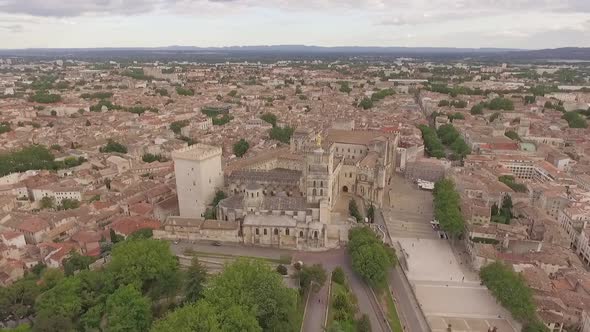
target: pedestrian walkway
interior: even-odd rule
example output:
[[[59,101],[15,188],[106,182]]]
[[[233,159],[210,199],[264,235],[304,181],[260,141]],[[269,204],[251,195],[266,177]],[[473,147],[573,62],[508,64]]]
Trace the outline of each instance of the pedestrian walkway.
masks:
[[[303,332],[324,332],[324,325],[326,314],[326,309],[329,304],[328,292],[329,286],[329,280],[327,280],[322,288],[317,292],[312,292],[309,297],[304,319],[303,328]]]

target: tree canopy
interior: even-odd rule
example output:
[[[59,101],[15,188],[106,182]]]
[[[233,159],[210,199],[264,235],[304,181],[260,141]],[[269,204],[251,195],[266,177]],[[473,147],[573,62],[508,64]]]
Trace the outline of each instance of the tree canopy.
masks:
[[[220,310],[238,305],[246,312],[254,316],[264,331],[292,331],[297,328],[294,323],[294,316],[296,304],[296,292],[285,287],[281,276],[272,269],[265,263],[259,260],[240,259],[226,267],[223,273],[212,279],[205,293],[204,299]]]
[[[461,235],[464,231],[465,223],[460,208],[460,195],[456,192],[454,184],[450,179],[444,179],[437,182],[433,191],[434,199],[434,205],[435,209],[434,214],[436,219],[440,224],[441,228],[451,236],[454,237]]]
[[[149,329],[151,322],[151,303],[149,299],[143,296],[141,292],[131,285],[119,287],[112,295],[107,298],[106,307],[107,326],[109,331],[118,332],[143,332]]]
[[[359,275],[369,283],[373,285],[381,285],[386,281],[388,270],[397,264],[397,259],[393,249],[385,247],[382,241],[378,239],[375,233],[368,227],[359,227],[352,229],[349,233],[349,240],[348,247],[352,260],[352,267]]]
[[[279,141],[283,143],[288,144],[290,143],[290,139],[294,131],[294,128],[287,126],[283,128],[277,126],[272,128],[269,133],[270,138]]]
[[[128,150],[127,151],[127,147],[122,144],[111,139],[109,139],[106,145],[102,147],[99,148],[99,151],[103,153],[109,153],[113,152],[126,154]]]
[[[240,139],[239,141],[234,144],[233,149],[234,154],[238,157],[241,157],[248,151],[249,147],[250,147],[248,142],[244,139]]]
[[[480,276],[483,282],[488,288],[499,302],[511,313],[514,318],[524,324],[533,323],[537,320],[536,315],[536,310],[531,289],[527,286],[525,281],[519,274],[515,272],[509,267],[500,262],[495,262],[483,267],[480,271]]]

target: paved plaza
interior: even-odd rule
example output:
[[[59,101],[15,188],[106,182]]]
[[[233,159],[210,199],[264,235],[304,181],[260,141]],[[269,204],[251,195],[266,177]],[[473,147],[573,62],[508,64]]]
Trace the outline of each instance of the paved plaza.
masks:
[[[470,269],[467,255],[453,252],[448,240],[440,239],[429,223],[433,217],[432,193],[420,190],[413,184],[399,177],[392,180],[388,198],[389,206],[383,209],[384,216],[392,241],[402,248],[400,255],[404,256],[407,263],[406,273],[422,309],[433,331],[445,331],[450,323],[454,332],[486,332],[490,326],[496,326],[500,332],[512,332],[517,331],[505,317],[510,317],[507,311],[498,304],[486,287],[482,286],[476,272]]]

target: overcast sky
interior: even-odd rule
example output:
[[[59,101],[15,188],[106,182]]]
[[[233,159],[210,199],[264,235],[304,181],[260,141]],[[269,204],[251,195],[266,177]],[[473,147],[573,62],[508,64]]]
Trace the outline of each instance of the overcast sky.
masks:
[[[0,48],[66,47],[143,47],[176,45],[191,46],[217,46],[297,44],[328,46],[410,46],[548,48],[571,46],[590,47],[590,0],[0,0]]]

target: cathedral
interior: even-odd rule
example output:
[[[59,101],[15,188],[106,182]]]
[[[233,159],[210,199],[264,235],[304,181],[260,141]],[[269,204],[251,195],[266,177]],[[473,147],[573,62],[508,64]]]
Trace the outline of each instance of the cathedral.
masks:
[[[348,239],[348,229],[353,225],[347,211],[348,201],[354,194],[363,199],[367,206],[371,204],[381,206],[386,184],[395,169],[395,157],[399,137],[394,134],[376,131],[330,129],[323,135],[307,130],[298,130],[292,135],[290,147],[266,152],[251,158],[238,160],[223,167],[220,148],[199,144],[174,152],[175,170],[180,213],[180,217],[170,217],[159,234],[163,238],[199,238],[215,239],[215,225],[219,225],[219,240],[230,240],[249,245],[305,250],[319,250],[336,247]],[[216,222],[203,220],[207,208],[218,190],[224,191],[229,198],[221,200],[215,208]]]

